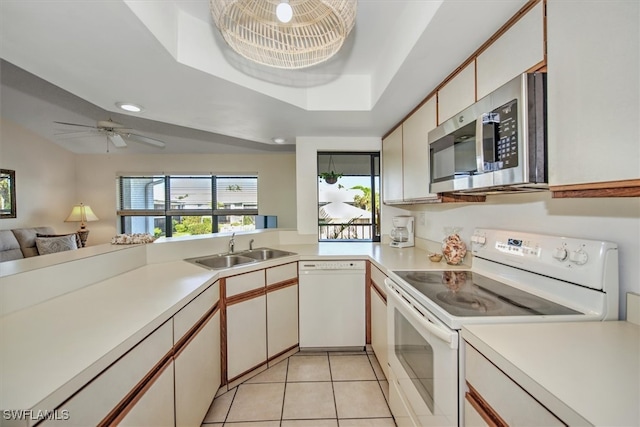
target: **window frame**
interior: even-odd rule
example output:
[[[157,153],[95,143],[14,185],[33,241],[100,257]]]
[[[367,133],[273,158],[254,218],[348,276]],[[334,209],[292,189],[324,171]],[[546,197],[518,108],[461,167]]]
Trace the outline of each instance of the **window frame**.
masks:
[[[122,174],[117,177],[117,198],[118,208],[116,212],[118,219],[118,224],[120,232],[126,229],[127,218],[134,217],[165,217],[164,237],[173,237],[173,217],[188,216],[211,216],[212,233],[219,233],[219,218],[227,216],[252,216],[259,215],[257,191],[258,187],[258,174],[170,174]],[[126,179],[137,179],[156,179],[164,181],[164,207],[160,209],[123,209],[123,186]],[[171,192],[171,179],[211,179],[211,207],[204,209],[178,209],[172,207]],[[256,193],[256,209],[218,209],[218,181],[223,179],[255,179]]]
[[[380,216],[375,207],[378,199],[376,192],[380,193],[381,181],[381,153],[378,151],[323,151],[316,152],[316,163],[317,168],[320,156],[364,156],[369,156],[369,162],[370,178],[369,183],[371,190],[371,204],[372,208],[370,224],[361,224],[371,227],[371,239],[321,239],[321,228],[327,224],[321,224],[319,214],[320,198],[319,185],[319,180],[317,186],[316,215],[316,219],[318,230],[317,237],[319,243],[326,242],[381,242],[381,231]],[[378,187],[375,183],[377,177],[378,181]],[[321,172],[318,168],[318,174]]]

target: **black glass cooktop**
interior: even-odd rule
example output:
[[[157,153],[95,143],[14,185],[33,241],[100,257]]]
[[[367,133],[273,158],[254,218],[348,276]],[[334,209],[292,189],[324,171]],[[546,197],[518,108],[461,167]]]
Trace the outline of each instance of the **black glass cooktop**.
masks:
[[[395,274],[403,279],[419,292],[452,315],[457,316],[505,316],[558,315],[581,314],[577,311],[502,283],[471,271],[394,271]]]

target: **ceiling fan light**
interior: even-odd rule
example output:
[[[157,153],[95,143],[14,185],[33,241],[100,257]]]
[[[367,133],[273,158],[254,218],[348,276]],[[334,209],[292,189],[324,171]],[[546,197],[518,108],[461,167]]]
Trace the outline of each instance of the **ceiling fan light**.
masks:
[[[284,0],[280,3],[279,3],[276,9],[276,15],[279,21],[283,23],[287,23],[290,22],[293,16],[293,11],[291,6],[288,0]]]
[[[142,107],[136,104],[123,102],[120,102],[116,103],[116,106],[121,109],[130,112],[140,112],[144,109]]]
[[[292,70],[310,67],[328,60],[340,50],[356,22],[357,0],[250,0],[209,0],[211,13],[216,26],[229,47],[242,57],[259,64],[276,68]],[[295,17],[290,25],[283,25],[277,9],[284,9],[295,7]]]

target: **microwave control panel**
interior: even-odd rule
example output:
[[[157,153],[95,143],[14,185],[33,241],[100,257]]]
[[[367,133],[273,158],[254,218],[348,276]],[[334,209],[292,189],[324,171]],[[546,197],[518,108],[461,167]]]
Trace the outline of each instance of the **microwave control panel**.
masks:
[[[506,169],[518,166],[518,124],[517,115],[518,109],[517,100],[514,99],[508,103],[496,109],[489,113],[485,113],[482,117],[483,134],[484,166],[485,171],[489,171]]]

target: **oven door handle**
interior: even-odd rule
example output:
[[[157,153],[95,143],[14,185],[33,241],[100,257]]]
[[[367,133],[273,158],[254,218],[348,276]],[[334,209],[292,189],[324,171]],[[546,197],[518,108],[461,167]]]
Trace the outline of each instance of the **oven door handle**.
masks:
[[[448,344],[451,349],[458,349],[458,337],[457,333],[450,330],[445,326],[440,326],[429,320],[427,316],[421,312],[408,300],[406,296],[402,295],[398,289],[396,289],[396,285],[387,278],[385,282],[388,291],[387,298],[391,298],[396,304],[405,307],[406,311],[412,318],[429,332],[436,337]]]

